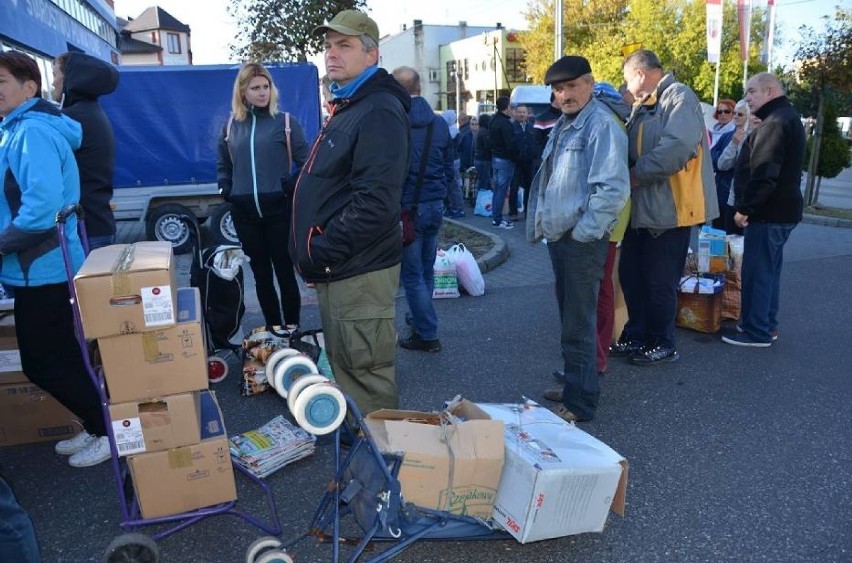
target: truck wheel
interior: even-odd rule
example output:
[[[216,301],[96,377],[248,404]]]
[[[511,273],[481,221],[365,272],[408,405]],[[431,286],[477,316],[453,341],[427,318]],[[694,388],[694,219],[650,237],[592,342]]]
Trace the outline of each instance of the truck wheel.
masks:
[[[209,218],[209,228],[211,240],[214,244],[224,244],[228,245],[239,244],[239,239],[234,226],[231,214],[231,203],[224,202],[215,207]]]
[[[192,247],[192,240],[189,228],[185,222],[187,216],[197,223],[194,213],[181,204],[168,203],[157,207],[151,210],[146,226],[148,240],[164,241],[169,242],[173,245],[175,254],[183,254],[189,252]]]

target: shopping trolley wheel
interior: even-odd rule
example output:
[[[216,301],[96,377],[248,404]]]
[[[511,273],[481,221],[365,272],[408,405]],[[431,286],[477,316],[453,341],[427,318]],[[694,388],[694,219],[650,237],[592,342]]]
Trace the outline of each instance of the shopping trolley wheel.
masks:
[[[305,375],[314,374],[318,374],[318,369],[315,363],[309,357],[302,355],[286,358],[278,363],[272,373],[272,381],[277,385],[276,389],[282,397],[289,398],[290,390],[295,380]],[[271,373],[267,370],[268,375]]]
[[[319,383],[328,382],[328,380],[325,376],[315,373],[313,374],[303,375],[295,379],[291,385],[287,395],[287,402],[289,411],[295,415],[295,401],[299,395],[309,386]]]
[[[251,543],[247,549],[246,554],[246,563],[259,563],[263,554],[283,553],[279,548],[283,549],[283,545],[280,540],[272,536],[264,536]]]
[[[292,557],[282,550],[274,550],[269,552],[264,553],[254,560],[254,563],[294,563]]]
[[[341,425],[346,415],[347,409],[344,395],[336,385],[329,382],[313,384],[305,389],[296,397],[293,414],[297,424],[306,431],[315,435],[323,435],[331,433]]]
[[[116,537],[107,548],[104,559],[104,563],[157,563],[159,560],[159,550],[155,542],[149,537],[143,534],[137,533],[128,533]]]
[[[300,356],[302,354],[299,351],[291,348],[282,348],[272,353],[267,360],[265,366],[265,370],[268,379],[275,390],[281,394],[282,392],[279,388],[274,377],[277,367],[286,359],[292,357]],[[283,392],[283,396],[286,397],[286,388]]]
[[[218,383],[222,381],[232,372],[239,373],[242,368],[242,362],[238,354],[233,350],[226,348],[222,348],[214,351],[207,359],[208,373],[208,379],[210,383]]]

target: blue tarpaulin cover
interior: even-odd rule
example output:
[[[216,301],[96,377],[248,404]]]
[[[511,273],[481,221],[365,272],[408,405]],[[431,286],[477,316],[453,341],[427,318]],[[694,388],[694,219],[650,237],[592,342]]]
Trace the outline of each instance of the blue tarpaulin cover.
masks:
[[[115,132],[116,160],[114,184],[116,188],[216,182],[216,163],[218,139],[228,119],[234,81],[240,67],[236,65],[213,65],[209,66],[169,66],[119,67],[120,79],[117,91],[101,99],[101,104],[111,121]],[[317,68],[309,63],[267,65],[280,94],[280,108],[291,113],[304,130],[310,144],[319,132],[320,112]]]

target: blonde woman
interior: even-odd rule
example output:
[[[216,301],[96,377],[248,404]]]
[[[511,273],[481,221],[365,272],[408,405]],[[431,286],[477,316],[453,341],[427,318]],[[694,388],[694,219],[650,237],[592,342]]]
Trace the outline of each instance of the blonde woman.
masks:
[[[735,165],[737,158],[750,129],[750,110],[745,100],[741,100],[735,105],[733,121],[735,129],[725,134],[711,151],[717,171],[716,177],[717,193],[720,199],[720,216],[725,218],[723,229],[730,234],[742,234],[742,229],[736,226],[733,220],[733,208],[735,200],[735,189],[733,183]]]
[[[231,203],[233,223],[245,253],[249,256],[259,303],[267,326],[286,325],[292,328],[298,326],[300,319],[301,297],[293,266],[288,253],[288,240],[292,192],[300,169],[306,160],[308,149],[302,127],[291,115],[281,112],[278,107],[279,94],[268,70],[258,63],[247,63],[238,74],[233,87],[232,114],[223,130],[219,141],[217,171],[219,188],[225,200]],[[281,290],[281,300],[273,282],[273,272]]]

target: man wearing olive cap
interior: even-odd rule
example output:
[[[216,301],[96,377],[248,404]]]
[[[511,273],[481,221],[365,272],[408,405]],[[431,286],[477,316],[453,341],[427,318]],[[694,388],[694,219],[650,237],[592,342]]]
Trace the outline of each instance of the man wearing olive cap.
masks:
[[[553,411],[567,421],[589,421],[595,416],[599,397],[599,385],[596,367],[596,324],[598,293],[607,256],[609,235],[629,195],[629,174],[627,164],[627,136],[618,116],[593,96],[594,80],[589,62],[581,56],[564,56],[549,67],[544,81],[551,87],[562,114],[554,126],[542,155],[542,164],[532,187],[526,233],[530,243],[546,239],[556,282],[556,290],[562,326],[561,337],[565,382],[563,389],[548,391],[544,398],[563,403]]]
[[[315,284],[323,327],[325,344],[336,381],[365,414],[381,408],[396,408],[399,402],[395,377],[395,295],[398,287],[402,249],[400,222],[401,191],[409,168],[409,94],[384,70],[377,67],[379,34],[377,24],[361,11],[347,10],[338,13],[330,22],[313,30],[324,37],[326,70],[331,82],[330,118],[314,144],[294,190],[290,253],[298,272],[308,282]]]

